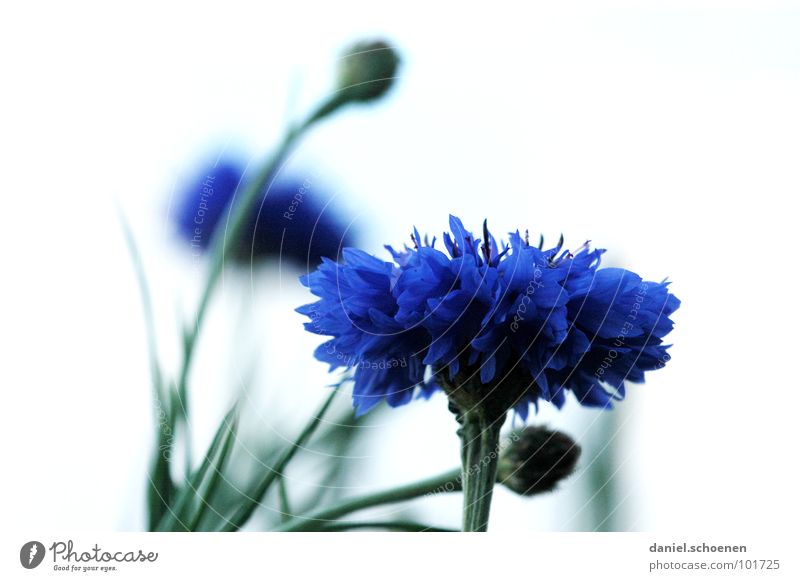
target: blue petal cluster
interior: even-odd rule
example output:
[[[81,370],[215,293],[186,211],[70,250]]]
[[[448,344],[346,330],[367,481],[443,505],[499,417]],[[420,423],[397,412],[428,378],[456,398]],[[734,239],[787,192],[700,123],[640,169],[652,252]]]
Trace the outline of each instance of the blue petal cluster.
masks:
[[[587,243],[576,251],[533,246],[518,232],[510,234],[509,243],[501,249],[484,224],[483,241],[465,229],[460,219],[450,216],[450,233],[443,234],[443,252],[413,231],[414,247],[397,251],[387,246],[395,262],[386,262],[357,249],[345,248],[341,264],[328,260],[300,281],[320,300],[297,309],[311,320],[304,325],[309,332],[332,337],[317,349],[314,356],[334,368],[355,368],[353,404],[363,414],[384,399],[393,407],[408,403],[416,392],[425,397],[443,386],[478,385],[489,397],[503,382],[514,384],[512,406],[525,419],[530,405],[545,399],[560,408],[570,390],[582,405],[606,408],[625,395],[624,381],[644,382],[644,372],[662,367],[670,359],[662,339],[674,326],[669,317],[681,303],[668,290],[668,282],[648,282],[629,270],[614,268],[599,269],[601,249],[590,250]]]
[[[337,258],[342,247],[353,243],[345,221],[327,206],[327,201],[315,190],[316,184],[286,178],[275,180],[256,205],[242,238],[231,245],[231,257],[246,263],[272,256],[290,260],[302,265],[318,265],[322,257]],[[230,204],[235,195],[244,191],[248,184],[244,166],[234,160],[224,159],[214,164],[204,167],[189,181],[179,194],[173,216],[178,232],[196,254],[206,250],[218,228],[225,228]]]

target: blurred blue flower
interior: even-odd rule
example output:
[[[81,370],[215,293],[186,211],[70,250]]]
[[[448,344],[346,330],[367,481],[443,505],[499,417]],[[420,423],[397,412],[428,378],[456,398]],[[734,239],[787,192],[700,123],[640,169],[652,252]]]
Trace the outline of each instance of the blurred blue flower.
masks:
[[[632,272],[619,268],[598,269],[603,250],[589,250],[588,243],[571,253],[560,246],[544,250],[531,244],[517,232],[510,234],[509,243],[501,249],[484,224],[483,242],[465,229],[460,219],[450,216],[450,233],[443,234],[444,253],[413,230],[414,247],[397,251],[387,246],[395,262],[386,262],[357,249],[345,248],[341,265],[329,260],[300,280],[319,300],[297,310],[311,319],[304,327],[310,332],[333,337],[316,350],[315,357],[334,368],[355,368],[353,402],[359,414],[366,412],[385,398],[391,407],[408,403],[416,390],[425,398],[441,387],[450,394],[466,385],[477,386],[483,399],[501,399],[502,411],[512,407],[525,419],[530,405],[545,399],[560,408],[565,402],[565,391],[571,391],[582,405],[608,408],[625,394],[624,381],[644,382],[644,372],[662,367],[670,359],[662,339],[674,327],[669,317],[681,304],[668,290],[668,282],[646,282]]]
[[[342,247],[354,243],[347,222],[326,204],[329,198],[316,190],[317,184],[311,181],[279,177],[268,188],[253,211],[242,239],[231,243],[229,255],[237,261],[247,263],[269,257],[287,259],[302,265],[317,266],[322,257],[337,258]],[[226,227],[231,200],[248,186],[248,178],[243,165],[231,160],[222,160],[199,170],[179,193],[173,217],[179,234],[190,246],[194,253],[199,254],[207,249],[217,229]]]

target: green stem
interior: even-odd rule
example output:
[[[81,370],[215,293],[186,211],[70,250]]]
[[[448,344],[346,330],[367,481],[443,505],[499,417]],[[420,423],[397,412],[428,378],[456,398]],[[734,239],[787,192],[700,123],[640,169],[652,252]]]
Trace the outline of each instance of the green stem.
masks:
[[[280,475],[278,482],[278,489],[280,508],[280,513],[281,522],[286,522],[292,518],[292,512],[287,489],[285,475]]]
[[[431,494],[460,491],[460,470],[456,469],[425,480],[348,500],[333,506],[318,510],[307,515],[298,516],[275,530],[289,532],[320,530],[329,526],[338,518],[357,511],[385,504],[394,503],[412,499]]]
[[[491,421],[482,408],[477,407],[462,414],[463,423],[459,432],[462,442],[462,479],[464,491],[463,504],[463,530],[467,532],[483,532],[487,530],[493,490],[496,479],[499,451],[500,431],[505,415]]]
[[[190,456],[187,418],[189,413],[188,386],[189,374],[200,331],[212,296],[223,270],[228,243],[236,244],[246,228],[251,212],[259,197],[268,186],[278,170],[280,165],[302,136],[313,124],[334,111],[342,104],[339,96],[334,95],[323,103],[302,123],[288,130],[278,148],[264,165],[258,175],[233,203],[226,228],[216,231],[212,240],[209,270],[205,285],[191,327],[185,331],[183,346],[183,357],[177,387],[181,425],[186,433],[187,456]],[[191,465],[188,457],[186,465]]]
[[[373,522],[365,521],[354,521],[352,522],[338,522],[327,525],[322,529],[325,532],[344,531],[358,529],[381,529],[394,531],[413,532],[458,532],[452,529],[430,526],[425,524],[412,521],[377,521]]]

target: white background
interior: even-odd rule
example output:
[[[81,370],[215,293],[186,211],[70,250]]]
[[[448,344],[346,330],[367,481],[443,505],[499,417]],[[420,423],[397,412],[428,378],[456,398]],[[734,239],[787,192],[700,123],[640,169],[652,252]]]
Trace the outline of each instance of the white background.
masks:
[[[452,211],[477,229],[484,216],[498,233],[521,227],[576,246],[588,238],[607,250],[607,264],[623,265],[654,281],[668,276],[683,305],[676,315],[671,364],[631,390],[618,412],[619,522],[623,530],[680,531],[790,530],[795,517],[797,414],[796,201],[800,184],[800,10],[796,3],[660,2],[457,3],[415,8],[405,3],[144,4],[36,3],[5,5],[0,16],[0,123],[2,284],[0,288],[0,385],[2,389],[2,512],[6,527],[55,530],[137,530],[143,526],[143,481],[152,417],[140,306],[114,203],[129,215],[153,280],[162,350],[174,364],[178,324],[191,310],[203,267],[176,249],[168,218],[170,195],[198,158],[231,149],[260,160],[287,121],[326,93],[338,50],[360,36],[386,36],[402,50],[404,62],[397,90],[380,106],[349,110],[313,133],[291,162],[323,176],[378,253],[383,242],[402,243],[412,227],[439,234]],[[307,299],[292,273],[227,276],[198,358],[194,422],[198,446],[211,432],[253,358],[269,380],[254,388],[250,408],[261,421],[265,437],[288,438],[324,394],[325,366],[310,359],[317,338],[304,333],[293,308]],[[411,480],[456,465],[457,443],[443,397],[376,416],[380,440],[371,447],[360,486],[368,488]],[[581,474],[554,496],[527,502],[498,490],[492,524],[494,530],[592,530]],[[589,447],[599,414],[570,402],[561,414],[544,407],[539,419],[565,429]],[[443,499],[428,511],[437,524],[457,522],[458,499]],[[247,352],[241,354],[231,327],[244,308],[249,314]]]

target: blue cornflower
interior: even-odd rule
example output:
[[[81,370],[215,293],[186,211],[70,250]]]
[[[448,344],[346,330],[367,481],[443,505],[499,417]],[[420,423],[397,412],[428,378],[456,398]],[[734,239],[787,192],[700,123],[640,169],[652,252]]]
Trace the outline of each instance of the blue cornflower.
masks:
[[[323,257],[337,258],[343,246],[352,244],[352,236],[345,221],[334,211],[327,207],[327,201],[315,190],[316,184],[311,181],[280,177],[271,184],[254,208],[243,236],[237,241],[230,241],[230,257],[245,263],[271,256],[287,259],[300,264],[316,266]],[[217,229],[226,227],[231,200],[246,188],[249,180],[243,165],[233,160],[226,159],[200,169],[178,196],[176,210],[173,216],[180,236],[186,240],[195,253],[201,253],[207,249]]]
[[[414,230],[412,247],[397,251],[387,246],[395,262],[386,262],[355,249],[345,248],[341,264],[328,260],[300,281],[320,299],[297,310],[311,319],[304,327],[313,333],[333,337],[318,348],[314,356],[334,368],[355,368],[353,398],[355,409],[362,414],[384,399],[392,406],[406,404],[416,391],[424,397],[442,388],[456,408],[465,409],[479,405],[500,416],[513,407],[522,418],[541,398],[561,408],[568,390],[584,405],[609,408],[613,401],[625,397],[624,381],[644,382],[644,372],[662,367],[670,359],[662,338],[674,327],[669,317],[681,304],[668,290],[668,282],[646,282],[632,272],[617,268],[599,269],[601,249],[590,250],[588,242],[572,253],[562,249],[562,242],[550,250],[531,245],[518,231],[510,234],[508,244],[501,249],[484,222],[483,241],[465,229],[460,219],[450,216],[450,233],[443,234],[444,253]]]

